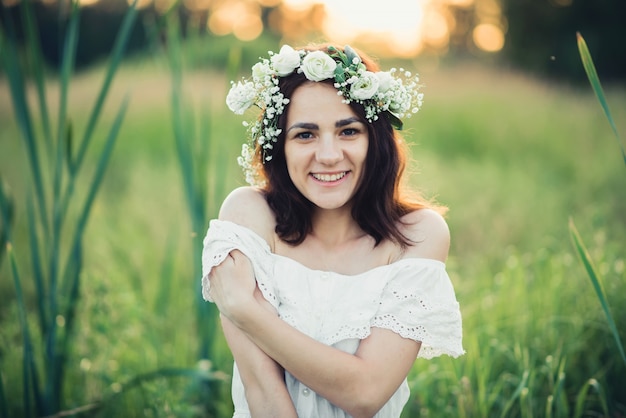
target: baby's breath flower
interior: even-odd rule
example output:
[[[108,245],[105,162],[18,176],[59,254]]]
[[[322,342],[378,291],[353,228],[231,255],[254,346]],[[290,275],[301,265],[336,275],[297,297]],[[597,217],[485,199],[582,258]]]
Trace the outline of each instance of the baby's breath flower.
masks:
[[[236,114],[242,114],[255,103],[257,93],[254,84],[251,82],[239,82],[233,85],[227,96],[226,101],[228,108]]]

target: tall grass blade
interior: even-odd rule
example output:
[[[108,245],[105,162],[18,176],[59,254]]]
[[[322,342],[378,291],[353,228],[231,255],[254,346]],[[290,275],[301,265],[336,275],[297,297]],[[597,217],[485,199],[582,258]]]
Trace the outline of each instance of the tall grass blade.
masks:
[[[201,276],[201,246],[198,240],[205,226],[206,214],[206,191],[201,189],[204,180],[198,179],[207,174],[199,172],[202,166],[201,159],[208,157],[194,153],[193,144],[195,136],[195,122],[191,112],[184,108],[183,103],[182,78],[183,68],[180,30],[174,12],[168,16],[167,24],[168,58],[171,71],[172,89],[171,97],[174,137],[179,165],[183,182],[183,188],[189,212],[193,238],[193,276],[196,281]],[[215,308],[203,300],[200,292],[196,291],[196,315],[200,342],[199,353],[199,358],[212,358],[212,345],[215,333],[217,313]]]
[[[173,234],[169,233],[167,238],[159,276],[159,283],[158,292],[155,298],[153,309],[159,316],[165,316],[169,304],[172,279],[174,271],[174,267],[176,240],[173,239]]]
[[[224,381],[224,377],[220,374],[205,370],[197,369],[175,368],[165,368],[138,375],[130,379],[114,392],[103,397],[104,398],[100,401],[78,407],[71,410],[61,411],[55,414],[46,416],[45,418],[57,418],[73,416],[81,416],[85,414],[90,414],[87,416],[94,416],[112,404],[116,404],[121,397],[125,395],[133,389],[140,388],[145,384],[160,379],[183,378],[188,378],[196,381],[205,382]],[[149,415],[159,416],[158,411],[153,411],[154,413]]]
[[[578,394],[576,398],[575,410],[573,418],[579,418],[584,416],[584,412],[585,402],[588,397],[588,393],[591,388],[595,390],[599,397],[603,412],[603,416],[608,417],[610,416],[607,403],[606,398],[602,389],[597,380],[592,378],[587,381],[581,389]]]
[[[124,99],[116,116],[106,139],[104,146],[97,163],[95,172],[89,187],[89,191],[80,211],[71,243],[71,248],[75,249],[81,243],[91,209],[93,203],[103,179],[111,155],[129,103],[129,98],[127,94]],[[64,272],[64,284],[63,288],[66,292],[75,287],[74,281],[79,279],[79,275],[74,276],[71,273],[74,267],[72,257],[68,257]]]
[[[570,415],[569,407],[567,401],[565,391],[565,361],[561,361],[558,372],[558,376],[557,385],[554,394],[557,416],[558,417],[566,417]]]
[[[47,215],[47,207],[46,196],[44,192],[43,177],[41,170],[40,159],[36,143],[34,130],[27,99],[25,82],[24,81],[22,71],[19,66],[20,61],[16,46],[17,45],[15,30],[11,19],[7,19],[8,41],[4,41],[4,34],[0,26],[0,37],[2,41],[2,47],[0,50],[0,64],[4,68],[4,72],[8,80],[9,88],[16,121],[25,143],[27,156],[29,163],[38,204],[38,214],[46,237],[49,230],[49,225]]]
[[[137,14],[137,7],[136,9],[137,0],[134,0],[123,19],[120,30],[116,37],[107,71],[101,88],[90,116],[83,136],[80,143],[73,169],[75,171],[79,169],[82,164],[96,125],[100,115],[102,114],[102,107],[110,88],[111,83],[118,69],[129,40],[130,36]]]
[[[93,137],[93,133],[102,112],[102,107],[110,89],[110,86],[125,52],[133,25],[136,19],[137,13],[136,6],[137,0],[135,0],[125,15],[123,19],[120,31],[116,37],[110,60],[103,83],[91,113],[84,133],[78,147],[77,155],[72,159],[71,151],[67,152],[68,157],[67,162],[69,174],[69,181],[60,204],[60,213],[66,214],[69,202],[73,194],[78,172],[82,165],[87,151]],[[68,147],[72,148],[68,141]]]
[[[54,395],[60,399],[62,394],[62,384],[64,380],[69,348],[69,342],[73,336],[75,314],[78,303],[80,279],[79,279],[82,268],[82,241],[76,243],[70,254],[72,270],[69,274],[70,279],[72,283],[72,288],[66,293],[68,300],[65,301],[65,306],[63,310],[64,325],[65,331],[60,340],[56,358],[54,359],[55,369],[54,374],[58,381],[57,391]]]
[[[609,122],[622,153],[622,157],[626,165],[626,153],[625,148],[619,135],[604,94],[602,86],[596,71],[594,63],[583,36],[577,31],[577,42],[580,56],[588,78],[596,96],[598,99],[604,111],[605,115]]]
[[[572,219],[570,217],[569,226],[570,236],[577,251],[578,255],[590,278],[608,322],[609,328],[616,342],[620,354],[626,366],[626,355],[613,317],[610,310],[607,299],[598,274],[589,254]]]
[[[20,3],[26,36],[27,47],[26,51],[30,59],[37,93],[39,108],[42,124],[46,148],[49,154],[52,154],[52,136],[50,120],[45,92],[45,81],[44,66],[40,51],[41,49],[39,39],[39,35],[33,14],[32,6],[32,2],[25,1]]]
[[[58,374],[58,354],[57,340],[58,336],[56,320],[59,311],[58,304],[58,276],[61,235],[64,212],[61,207],[61,189],[63,177],[65,142],[67,131],[67,98],[70,80],[73,72],[79,33],[79,7],[78,2],[72,2],[69,24],[65,37],[60,75],[60,87],[56,147],[53,163],[54,168],[52,190],[52,228],[51,241],[49,246],[48,273],[49,290],[48,295],[49,318],[50,320],[49,331],[45,336],[45,350],[47,374],[48,378],[45,390],[48,401],[48,406],[54,411],[59,409],[61,379]]]
[[[500,416],[503,417],[507,417],[509,412],[518,398],[519,398],[523,391],[527,386],[530,374],[527,369],[523,374],[522,378],[519,384],[511,397],[507,402]]]
[[[9,418],[8,405],[6,398],[4,387],[3,379],[1,373],[0,375],[0,418]]]
[[[40,246],[40,241],[37,236],[37,225],[35,221],[34,206],[32,199],[29,194],[26,202],[28,226],[29,240],[33,272],[32,272],[35,283],[35,287],[37,303],[37,307],[40,329],[43,335],[47,335],[49,328],[49,313],[47,310],[45,300],[46,300],[47,288],[44,279],[44,274],[42,268],[41,255],[39,250]]]
[[[212,381],[225,380],[221,375],[213,373],[213,372],[200,369],[174,368],[166,368],[138,375],[130,379],[129,381],[122,385],[122,389],[111,396],[112,399],[122,395],[126,392],[147,382],[158,379],[177,377],[187,377],[202,381]]]
[[[14,202],[1,175],[0,176],[0,220],[2,221],[0,224],[0,266],[1,264],[6,250],[6,246],[10,239],[11,226],[14,218]]]
[[[9,257],[14,284],[16,292],[16,299],[18,307],[18,314],[20,326],[22,332],[23,344],[24,348],[23,353],[23,397],[25,417],[33,416],[33,408],[39,417],[43,412],[41,408],[42,403],[39,385],[37,367],[34,356],[34,352],[27,317],[27,313],[21,284],[21,280],[12,244],[9,242],[7,245],[7,253]]]

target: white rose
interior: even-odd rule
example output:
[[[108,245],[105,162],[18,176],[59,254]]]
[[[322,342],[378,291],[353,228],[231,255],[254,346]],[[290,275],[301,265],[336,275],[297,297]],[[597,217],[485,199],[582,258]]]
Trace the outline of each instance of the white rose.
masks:
[[[391,88],[394,81],[394,77],[388,72],[384,72],[380,71],[382,72],[377,72],[375,73],[379,83],[379,92],[384,93],[390,89]]]
[[[291,74],[300,64],[300,53],[288,45],[283,45],[279,53],[272,56],[271,60],[273,67],[278,75],[282,77]]]
[[[254,104],[256,97],[256,90],[252,82],[238,82],[237,84],[233,84],[226,98],[226,103],[230,110],[240,115]]]
[[[379,80],[375,73],[368,71],[366,71],[358,77],[358,79],[351,85],[350,92],[350,96],[355,99],[360,100],[365,100],[370,99],[377,93],[379,86]]]
[[[320,81],[331,78],[334,78],[334,72],[337,65],[333,58],[321,51],[315,51],[306,55],[302,62],[301,67],[307,79],[313,81]]]
[[[272,71],[267,61],[263,62],[259,62],[255,64],[252,68],[252,77],[255,82],[263,82],[267,76],[272,76]]]

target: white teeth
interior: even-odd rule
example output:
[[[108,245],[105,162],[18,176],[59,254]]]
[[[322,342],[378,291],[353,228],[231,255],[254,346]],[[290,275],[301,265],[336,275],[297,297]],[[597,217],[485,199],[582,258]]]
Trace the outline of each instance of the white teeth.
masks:
[[[333,174],[316,174],[318,173],[313,174],[312,173],[313,177],[320,181],[327,182],[333,182],[338,180],[344,177],[347,173],[348,172],[341,172],[343,173]]]

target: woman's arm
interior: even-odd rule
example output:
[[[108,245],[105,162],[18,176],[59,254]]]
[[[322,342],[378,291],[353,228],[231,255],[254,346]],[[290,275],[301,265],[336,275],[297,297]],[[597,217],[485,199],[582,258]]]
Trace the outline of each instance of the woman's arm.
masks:
[[[362,341],[355,355],[349,354],[316,341],[292,327],[260,305],[253,295],[255,284],[249,260],[241,253],[235,250],[215,271],[211,279],[211,296],[222,313],[255,345],[311,389],[354,417],[368,417],[373,415],[388,401],[407,375],[418,353],[420,344],[412,340],[406,339],[389,330],[373,328],[370,336]]]
[[[220,315],[224,334],[230,349],[236,362],[245,391],[245,395],[251,415],[256,418],[289,417],[296,418],[297,414],[290,396],[287,390],[284,379],[284,369],[268,356],[225,316]],[[273,309],[270,305],[268,309]]]
[[[266,354],[224,315],[220,315],[224,335],[235,360],[244,387],[246,399],[252,416],[256,418],[273,417],[298,417],[285,383],[283,368]],[[258,190],[248,187],[244,187],[235,190],[229,195],[222,205],[219,218],[243,225],[253,230],[263,237],[267,234],[263,229],[269,223],[271,214],[267,208],[263,197]],[[268,315],[277,318],[276,310],[269,302],[264,299],[252,275],[251,287],[247,289],[254,298],[254,303],[259,304]],[[211,282],[215,282],[215,277],[221,269],[217,266],[213,268],[210,275]],[[228,272],[223,279],[228,280]]]

